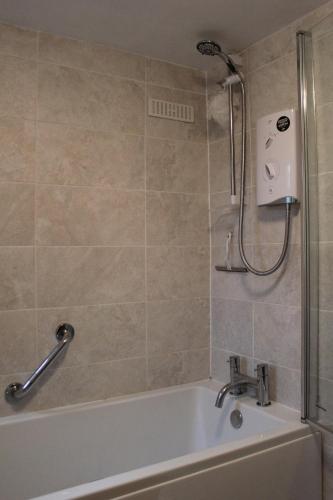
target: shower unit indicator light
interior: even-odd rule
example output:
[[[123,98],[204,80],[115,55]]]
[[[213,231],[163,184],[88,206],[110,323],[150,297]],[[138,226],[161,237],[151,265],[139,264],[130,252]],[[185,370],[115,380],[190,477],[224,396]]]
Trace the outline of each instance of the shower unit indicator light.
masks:
[[[295,109],[289,109],[260,118],[257,123],[257,206],[286,203],[291,201],[296,202],[299,198],[299,177],[298,170],[299,156],[297,119],[297,115]]]

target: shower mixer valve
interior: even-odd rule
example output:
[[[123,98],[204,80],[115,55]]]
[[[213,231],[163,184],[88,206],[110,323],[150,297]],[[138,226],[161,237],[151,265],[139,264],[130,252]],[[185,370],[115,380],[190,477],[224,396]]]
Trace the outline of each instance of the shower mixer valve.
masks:
[[[296,202],[299,198],[299,189],[298,160],[299,153],[297,119],[297,112],[293,109],[289,109],[262,117],[257,121],[257,202],[258,206],[275,204],[290,202]]]

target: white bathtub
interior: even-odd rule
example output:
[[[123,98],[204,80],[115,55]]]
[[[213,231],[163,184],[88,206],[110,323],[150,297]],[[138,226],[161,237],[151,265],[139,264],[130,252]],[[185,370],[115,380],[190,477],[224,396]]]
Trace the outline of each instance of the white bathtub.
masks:
[[[239,399],[227,398],[222,410],[213,407],[219,385],[210,381],[99,402],[1,419],[0,426],[1,459],[0,500],[19,500],[39,497],[44,500],[79,499],[111,499],[116,498],[150,500],[320,500],[320,442],[317,434],[312,432],[308,426],[300,423],[298,413],[276,403],[267,408],[257,408],[254,399],[247,397]],[[243,426],[235,430],[230,423],[230,413],[237,407],[243,414]]]

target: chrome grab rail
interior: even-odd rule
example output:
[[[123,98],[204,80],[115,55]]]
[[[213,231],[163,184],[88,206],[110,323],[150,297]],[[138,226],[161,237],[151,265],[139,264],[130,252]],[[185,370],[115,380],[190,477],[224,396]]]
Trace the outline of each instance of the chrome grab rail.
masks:
[[[56,336],[58,343],[52,350],[50,353],[42,362],[38,367],[23,384],[16,382],[8,385],[5,391],[5,397],[7,401],[11,403],[24,397],[46,369],[58,356],[63,350],[73,339],[75,331],[72,325],[65,323],[60,325],[59,325],[56,331]]]

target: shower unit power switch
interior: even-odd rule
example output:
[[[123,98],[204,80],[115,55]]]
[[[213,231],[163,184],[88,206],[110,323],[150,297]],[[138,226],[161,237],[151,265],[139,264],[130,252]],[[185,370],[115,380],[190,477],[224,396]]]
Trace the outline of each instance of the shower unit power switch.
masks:
[[[289,109],[260,118],[257,122],[257,206],[283,203],[288,201],[295,202],[299,199],[299,151],[298,138],[297,115],[295,109]]]

